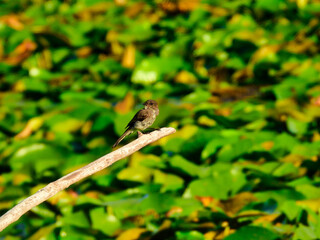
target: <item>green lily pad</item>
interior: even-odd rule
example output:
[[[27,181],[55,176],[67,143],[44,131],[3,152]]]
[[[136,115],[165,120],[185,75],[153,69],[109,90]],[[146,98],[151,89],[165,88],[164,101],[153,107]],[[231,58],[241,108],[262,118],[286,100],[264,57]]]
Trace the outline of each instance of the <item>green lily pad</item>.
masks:
[[[152,57],[154,58],[149,58],[142,61],[135,69],[132,75],[131,79],[133,83],[139,83],[145,85],[149,85],[155,83],[155,82],[163,80],[166,75],[172,75],[184,66],[184,63],[182,59],[178,57],[164,58],[160,58]]]
[[[41,172],[46,169],[59,166],[67,157],[67,153],[65,149],[58,147],[53,146],[42,143],[36,143],[20,148],[10,159],[10,165],[14,170],[22,169],[35,168],[36,172]]]
[[[92,228],[96,229],[100,231],[109,236],[113,235],[117,229],[118,230],[121,226],[121,223],[118,218],[113,215],[106,212],[104,208],[95,208],[90,211],[90,217],[92,224]]]
[[[275,233],[266,228],[254,226],[246,226],[239,229],[239,230],[225,238],[227,240],[273,240],[278,239],[279,236]]]
[[[216,164],[212,166],[212,173],[211,177],[208,177],[192,181],[188,188],[193,196],[211,196],[215,198],[222,199],[226,199],[234,195],[247,183],[246,178],[244,173],[242,173],[242,169],[238,167],[233,167],[228,164]]]

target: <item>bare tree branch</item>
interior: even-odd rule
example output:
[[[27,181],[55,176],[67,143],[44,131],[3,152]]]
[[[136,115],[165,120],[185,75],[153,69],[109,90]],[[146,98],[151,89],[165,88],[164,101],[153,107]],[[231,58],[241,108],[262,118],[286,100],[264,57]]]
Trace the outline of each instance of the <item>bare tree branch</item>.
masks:
[[[10,210],[0,217],[0,232],[7,227],[7,226],[16,221],[25,213],[34,207],[38,205],[56,194],[60,191],[68,187],[72,184],[81,180],[111,165],[117,161],[126,157],[132,154],[137,151],[143,147],[168,135],[175,133],[176,130],[173,128],[162,128],[147,134],[145,134],[128,144],[112,152],[69,174],[49,184],[34,194],[27,198],[22,201]]]

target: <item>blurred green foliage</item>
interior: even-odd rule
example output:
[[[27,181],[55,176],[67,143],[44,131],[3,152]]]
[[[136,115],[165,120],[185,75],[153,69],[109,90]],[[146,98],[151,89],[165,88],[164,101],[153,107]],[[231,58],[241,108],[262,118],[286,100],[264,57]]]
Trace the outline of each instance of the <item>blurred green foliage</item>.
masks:
[[[154,126],[158,127],[171,126],[177,128],[177,133],[164,138],[91,177],[70,187],[33,209],[1,233],[2,239],[116,239],[120,240],[141,239],[169,239],[194,240],[225,239],[229,240],[312,239],[320,239],[320,166],[319,162],[320,144],[320,108],[319,0],[235,0],[231,1],[207,0],[164,0],[148,1],[126,0],[33,1],[27,0],[13,1],[5,0],[1,2],[0,25],[0,209],[2,214],[19,202],[49,183],[111,151],[111,147],[130,119],[146,99],[156,99],[160,105],[160,114]]]

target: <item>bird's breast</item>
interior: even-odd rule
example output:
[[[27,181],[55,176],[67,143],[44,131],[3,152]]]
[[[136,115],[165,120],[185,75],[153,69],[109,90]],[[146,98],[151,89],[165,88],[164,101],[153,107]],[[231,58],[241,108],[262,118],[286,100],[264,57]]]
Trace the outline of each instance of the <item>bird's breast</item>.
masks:
[[[150,116],[142,121],[136,121],[135,124],[135,128],[139,130],[144,130],[149,127],[153,124],[155,120],[157,115],[156,114],[154,111]]]

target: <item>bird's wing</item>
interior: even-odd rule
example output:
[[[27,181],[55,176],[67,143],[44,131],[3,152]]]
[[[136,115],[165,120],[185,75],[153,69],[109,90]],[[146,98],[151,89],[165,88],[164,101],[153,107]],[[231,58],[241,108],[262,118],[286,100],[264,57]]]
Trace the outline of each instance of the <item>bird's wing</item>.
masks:
[[[130,122],[129,122],[125,128],[129,128],[133,127],[134,123],[137,121],[142,121],[151,115],[151,112],[147,109],[141,109],[141,110],[137,112]]]

